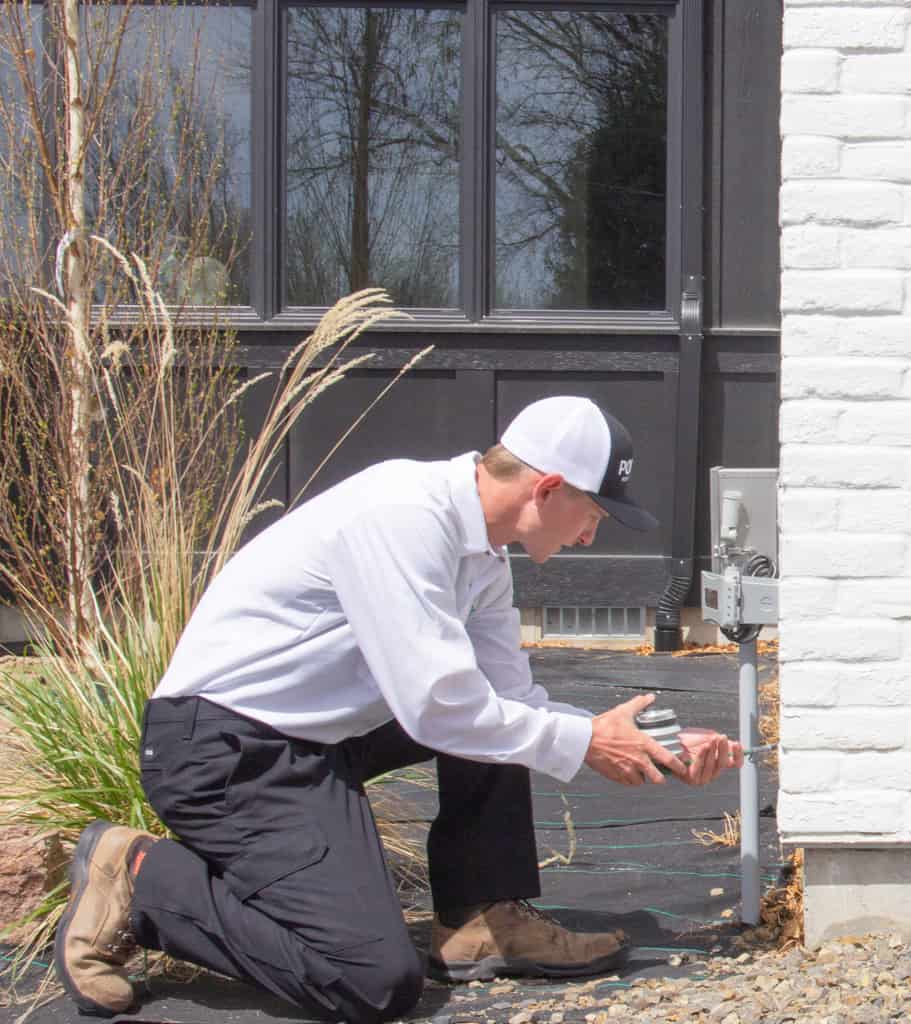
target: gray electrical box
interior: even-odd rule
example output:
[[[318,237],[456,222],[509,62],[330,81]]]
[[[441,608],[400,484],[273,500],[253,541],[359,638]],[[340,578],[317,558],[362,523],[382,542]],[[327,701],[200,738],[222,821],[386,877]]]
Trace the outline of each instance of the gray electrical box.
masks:
[[[739,468],[713,467],[710,471],[710,513],[712,568],[713,573],[723,573],[730,564],[740,566],[755,554],[765,555],[777,564],[778,558],[777,497],[778,470],[774,468]]]
[[[778,469],[713,467],[710,472],[710,498],[712,571],[701,573],[702,605],[703,619],[727,630],[775,624],[778,619],[778,581],[772,577],[778,558],[777,501]]]

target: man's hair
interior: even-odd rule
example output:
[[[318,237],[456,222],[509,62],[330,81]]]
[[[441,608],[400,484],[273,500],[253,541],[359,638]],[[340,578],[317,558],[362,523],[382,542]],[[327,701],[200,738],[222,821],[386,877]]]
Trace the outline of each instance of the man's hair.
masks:
[[[515,456],[501,444],[496,444],[486,450],[480,462],[490,475],[495,479],[502,481],[514,479],[530,468],[522,461]]]
[[[540,472],[519,459],[501,444],[498,443],[488,449],[482,456],[481,463],[493,479],[505,481],[515,479],[525,471]],[[565,480],[563,485],[571,496],[583,496],[585,492],[575,487]]]

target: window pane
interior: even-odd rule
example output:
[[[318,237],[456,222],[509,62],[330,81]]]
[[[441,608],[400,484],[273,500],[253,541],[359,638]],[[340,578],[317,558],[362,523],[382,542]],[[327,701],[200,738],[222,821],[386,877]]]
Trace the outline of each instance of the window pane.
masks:
[[[496,134],[495,219],[496,259],[495,304],[499,307],[538,309],[661,309],[665,307],[667,19],[662,15],[550,10],[502,12],[496,15]]]
[[[250,70],[252,30],[252,9],[236,6],[134,5],[83,6],[83,58],[86,76],[102,89],[109,74],[114,84],[93,134],[86,173],[90,224],[123,252],[137,251],[148,262],[166,301],[196,305],[245,304],[250,301],[251,188],[250,184],[251,130]],[[89,90],[86,107],[97,108],[97,94]],[[110,301],[111,295],[97,295],[98,301]],[[110,60],[119,52],[116,67]]]
[[[41,34],[41,7],[32,7],[21,4],[5,4],[0,10],[0,295],[9,296],[32,285],[47,286],[48,282],[39,277],[43,246],[42,215],[42,180],[38,155],[37,135],[31,126],[33,122],[20,74],[16,67],[17,59],[39,106],[43,102],[44,74]]]
[[[458,303],[459,184],[458,169],[461,11],[373,8],[346,9],[314,6],[289,9],[287,17],[287,140],[286,303],[293,305],[329,305],[342,295],[369,285],[387,288],[398,306],[453,307]]]

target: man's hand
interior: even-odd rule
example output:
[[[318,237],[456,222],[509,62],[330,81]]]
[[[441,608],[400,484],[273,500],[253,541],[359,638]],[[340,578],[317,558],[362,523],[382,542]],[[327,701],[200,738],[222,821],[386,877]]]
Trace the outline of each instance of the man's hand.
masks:
[[[733,767],[741,768],[744,758],[742,744],[712,730],[693,728],[687,728],[680,731],[679,738],[688,759],[686,775],[682,780],[691,785],[700,786],[714,781],[723,771]]]
[[[634,698],[592,719],[592,739],[584,761],[595,771],[616,782],[626,785],[640,785],[646,782],[663,783],[666,779],[655,765],[664,765],[683,781],[690,781],[687,767],[658,743],[635,725],[634,717],[654,702],[655,695],[651,694]]]

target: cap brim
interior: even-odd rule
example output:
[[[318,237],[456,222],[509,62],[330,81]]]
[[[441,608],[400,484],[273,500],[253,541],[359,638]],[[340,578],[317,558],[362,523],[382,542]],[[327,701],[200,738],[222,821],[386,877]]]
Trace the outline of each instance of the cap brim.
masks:
[[[625,526],[638,531],[646,531],[654,529],[659,526],[659,521],[651,514],[629,499],[606,496],[591,492],[587,492],[591,498],[613,518]]]

